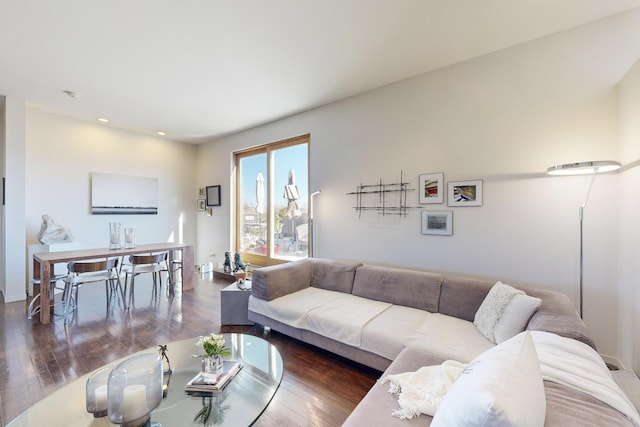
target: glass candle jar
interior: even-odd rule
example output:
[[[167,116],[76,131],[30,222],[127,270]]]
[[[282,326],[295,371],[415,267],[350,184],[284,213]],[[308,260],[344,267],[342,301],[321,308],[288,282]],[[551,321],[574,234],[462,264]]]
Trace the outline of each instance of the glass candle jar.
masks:
[[[109,223],[109,249],[121,249],[121,223]]]
[[[149,353],[132,357],[120,363],[111,371],[108,381],[108,416],[110,422],[127,427],[136,427],[147,424],[150,418],[150,413],[161,403],[163,390],[163,376],[162,361],[158,354]]]
[[[130,248],[135,248],[135,228],[129,227],[125,228],[124,227],[124,232],[125,242],[124,247],[127,248],[132,249]]]
[[[88,379],[86,385],[86,408],[87,412],[92,413],[96,419],[107,416],[108,402],[108,380],[112,367],[106,367],[100,369],[92,374]]]

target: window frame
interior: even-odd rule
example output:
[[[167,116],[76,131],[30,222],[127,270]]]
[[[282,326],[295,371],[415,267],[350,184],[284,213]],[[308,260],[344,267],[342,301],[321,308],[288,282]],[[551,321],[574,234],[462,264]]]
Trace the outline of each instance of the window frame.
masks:
[[[307,178],[311,176],[310,163],[310,155],[311,139],[310,134],[306,134],[237,151],[233,153],[235,190],[234,239],[234,247],[239,251],[244,262],[250,264],[264,266],[286,263],[291,261],[281,258],[271,257],[272,249],[274,245],[273,238],[273,226],[274,222],[272,206],[274,193],[271,189],[272,185],[273,164],[272,153],[277,150],[297,145],[307,144]],[[242,209],[240,160],[244,158],[259,154],[266,154],[267,171],[264,177],[266,186],[265,197],[266,227],[267,248],[266,255],[262,255],[250,252],[240,252],[242,235],[241,227],[242,223],[241,217],[244,213]],[[309,201],[309,179],[307,179],[307,206]],[[310,257],[310,249],[308,245],[306,257]]]

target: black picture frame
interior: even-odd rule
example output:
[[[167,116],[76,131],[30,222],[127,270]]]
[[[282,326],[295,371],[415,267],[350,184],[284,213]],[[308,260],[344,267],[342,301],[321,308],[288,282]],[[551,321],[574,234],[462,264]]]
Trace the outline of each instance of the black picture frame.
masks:
[[[221,206],[221,185],[215,185],[213,186],[206,186],[206,206]]]

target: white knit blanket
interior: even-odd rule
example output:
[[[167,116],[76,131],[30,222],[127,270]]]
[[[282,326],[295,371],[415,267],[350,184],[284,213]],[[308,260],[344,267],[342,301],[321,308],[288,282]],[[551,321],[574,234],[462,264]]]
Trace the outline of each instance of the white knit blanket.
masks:
[[[543,379],[558,383],[586,393],[611,406],[626,416],[636,426],[640,426],[640,415],[628,398],[613,379],[603,360],[593,348],[579,341],[562,337],[552,333],[540,331],[531,331],[531,336],[534,342],[540,363],[541,372]]]
[[[389,382],[389,392],[398,395],[398,401],[400,409],[393,411],[392,415],[402,419],[409,419],[418,416],[422,413],[433,416],[439,405],[451,386],[467,365],[450,359],[440,365],[423,367],[414,372],[389,375],[380,380],[382,384]]]

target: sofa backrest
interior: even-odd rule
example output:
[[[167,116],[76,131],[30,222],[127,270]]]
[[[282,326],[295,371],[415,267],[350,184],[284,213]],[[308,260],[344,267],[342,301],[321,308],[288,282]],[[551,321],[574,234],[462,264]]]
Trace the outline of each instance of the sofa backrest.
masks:
[[[439,313],[452,316],[469,321],[473,321],[476,313],[489,291],[496,282],[475,279],[461,276],[451,275],[444,278],[440,292]]]
[[[311,275],[310,282],[311,286],[323,289],[347,293],[352,293],[353,284],[356,271],[362,264],[358,262],[340,261],[315,258],[309,258],[311,268],[310,271]]]
[[[357,268],[353,285],[353,295],[371,299],[433,312],[438,312],[438,306],[441,284],[444,276],[434,273],[368,265]]]

